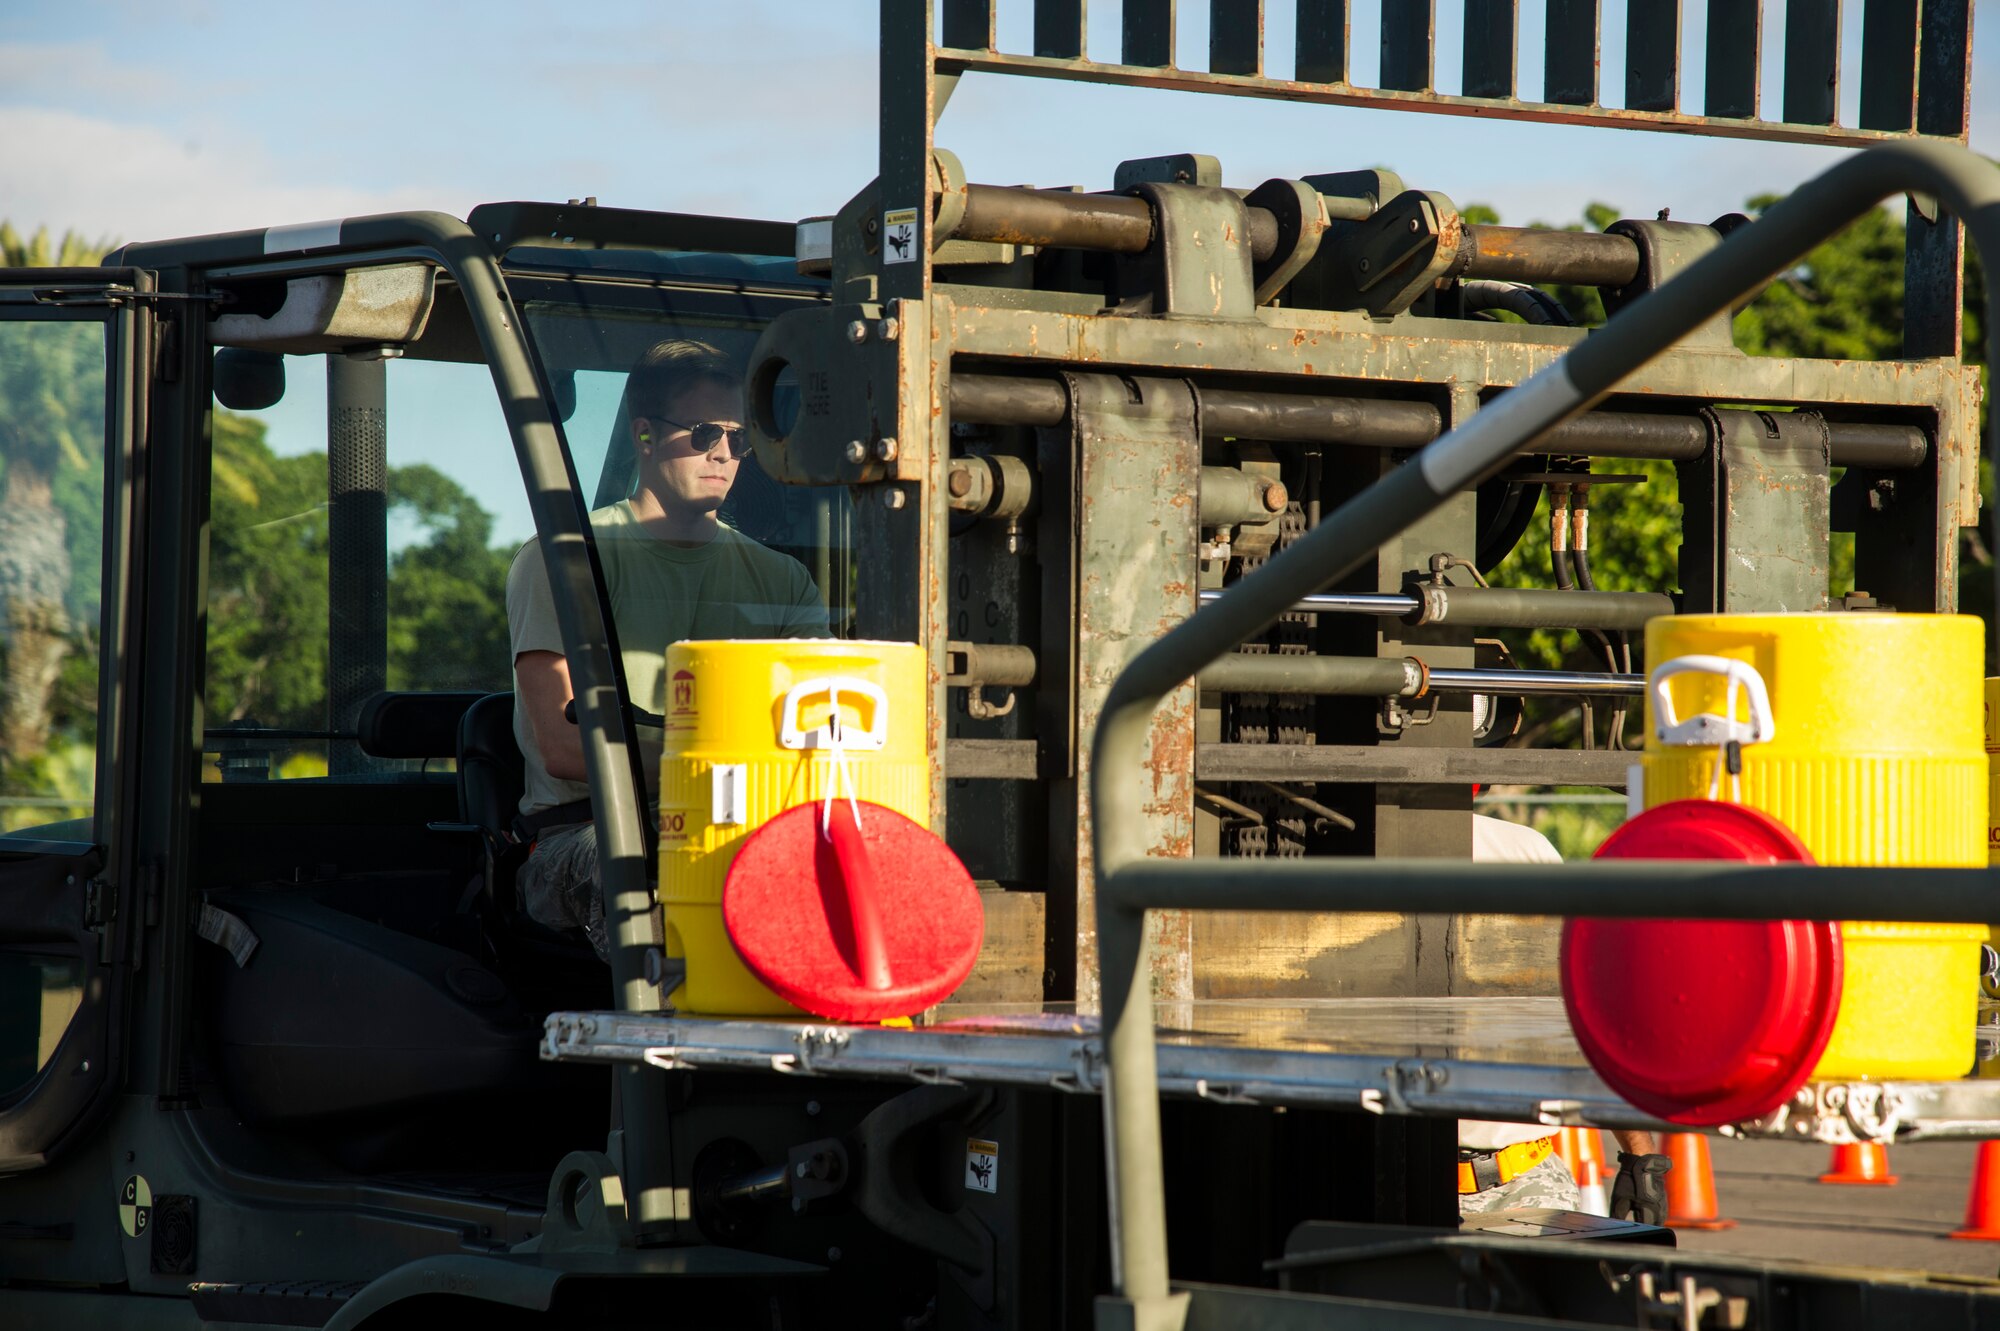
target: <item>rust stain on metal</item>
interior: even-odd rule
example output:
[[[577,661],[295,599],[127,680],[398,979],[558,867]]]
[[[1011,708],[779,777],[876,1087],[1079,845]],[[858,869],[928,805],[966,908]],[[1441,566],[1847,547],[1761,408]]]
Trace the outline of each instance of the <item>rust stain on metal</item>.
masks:
[[[1446,252],[1456,252],[1460,247],[1465,229],[1461,216],[1455,209],[1441,209],[1438,219],[1438,250]]]
[[[1149,853],[1159,857],[1184,858],[1192,854],[1192,822],[1186,815],[1192,799],[1191,778],[1196,747],[1192,705],[1171,699],[1156,715],[1151,735],[1151,750],[1147,767],[1151,782],[1150,798],[1143,804],[1148,816],[1175,827],[1173,832],[1157,840]]]

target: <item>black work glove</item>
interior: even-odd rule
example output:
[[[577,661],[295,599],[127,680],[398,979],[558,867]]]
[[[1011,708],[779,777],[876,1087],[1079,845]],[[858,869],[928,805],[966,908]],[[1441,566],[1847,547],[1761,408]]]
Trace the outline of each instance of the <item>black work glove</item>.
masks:
[[[1619,1155],[1619,1171],[1614,1182],[1610,1199],[1610,1218],[1628,1219],[1651,1225],[1663,1225],[1666,1219],[1667,1203],[1664,1177],[1673,1166],[1672,1158],[1659,1154],[1632,1154],[1621,1151]]]

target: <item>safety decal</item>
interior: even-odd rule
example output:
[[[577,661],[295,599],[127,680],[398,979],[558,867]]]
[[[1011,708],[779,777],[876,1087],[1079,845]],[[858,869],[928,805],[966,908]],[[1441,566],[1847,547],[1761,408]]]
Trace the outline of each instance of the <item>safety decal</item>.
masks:
[[[917,209],[912,208],[885,210],[883,217],[884,247],[883,258],[884,264],[910,262],[916,258]]]
[[[969,1139],[967,1143],[965,1185],[968,1189],[989,1193],[997,1193],[998,1143],[990,1140]]]
[[[673,673],[669,689],[671,706],[664,728],[668,731],[691,731],[696,729],[699,716],[695,674],[683,667]]]
[[[149,1183],[143,1176],[133,1175],[126,1180],[120,1194],[119,1217],[122,1230],[127,1237],[136,1238],[146,1233],[151,1223],[153,1198]]]

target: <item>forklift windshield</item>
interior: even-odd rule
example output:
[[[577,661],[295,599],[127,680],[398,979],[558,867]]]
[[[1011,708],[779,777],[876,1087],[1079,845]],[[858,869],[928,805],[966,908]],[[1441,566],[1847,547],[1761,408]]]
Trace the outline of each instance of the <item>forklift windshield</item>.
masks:
[[[615,301],[578,283],[556,298],[523,301],[526,328],[543,366],[572,465],[600,539],[618,518],[618,507],[639,489],[638,461],[627,387],[635,366],[655,349],[678,343],[702,344],[719,350],[737,379],[769,316],[750,301],[748,309],[720,309],[713,293],[653,291],[653,298],[635,309],[626,288]],[[846,634],[853,604],[849,564],[851,511],[846,488],[780,485],[754,455],[742,457],[745,440],[738,434],[730,449],[741,461],[717,516],[725,526],[804,565],[836,636]],[[779,413],[795,417],[799,403],[796,384],[784,383],[775,392]]]
[[[418,754],[403,737],[373,734],[385,700],[413,694],[445,702],[513,688],[506,599],[508,568],[536,531],[505,423],[454,283],[440,281],[429,317],[413,341],[377,351],[350,347],[283,356],[274,393],[218,394],[211,487],[204,781],[451,782],[449,741]],[[507,282],[533,343],[583,506],[599,536],[637,486],[636,453],[624,402],[627,378],[640,358],[659,344],[687,340],[713,345],[737,374],[761,331],[778,312],[823,300],[823,285],[798,277],[789,263],[725,255],[549,248],[518,248],[508,257]],[[849,505],[845,489],[780,486],[750,457],[742,460],[718,517],[727,527],[801,564],[836,636],[850,632]],[[796,404],[796,392],[780,385],[779,403]]]

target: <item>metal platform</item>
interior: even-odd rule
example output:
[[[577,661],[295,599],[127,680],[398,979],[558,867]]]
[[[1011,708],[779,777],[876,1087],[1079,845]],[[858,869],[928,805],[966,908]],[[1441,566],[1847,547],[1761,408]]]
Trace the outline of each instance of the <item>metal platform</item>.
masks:
[[[1214,1001],[1159,1005],[1158,1058],[1160,1091],[1228,1103],[1332,1107],[1374,1112],[1616,1127],[1665,1127],[1615,1096],[1588,1065],[1572,1036],[1559,998],[1385,998],[1266,1002]],[[910,1028],[604,1012],[550,1014],[541,1055],[551,1061],[648,1064],[670,1070],[749,1070],[789,1076],[863,1077],[922,1083],[1007,1084],[1095,1094],[1103,1089],[1103,1053],[1097,1018],[1066,1005],[961,1007],[946,1004],[927,1025]],[[1720,1129],[1724,1134],[1832,1142],[2000,1137],[2000,1078],[1947,1082],[1814,1083],[1769,1117]],[[2000,1024],[1980,1027],[1981,1060],[2000,1046]]]

